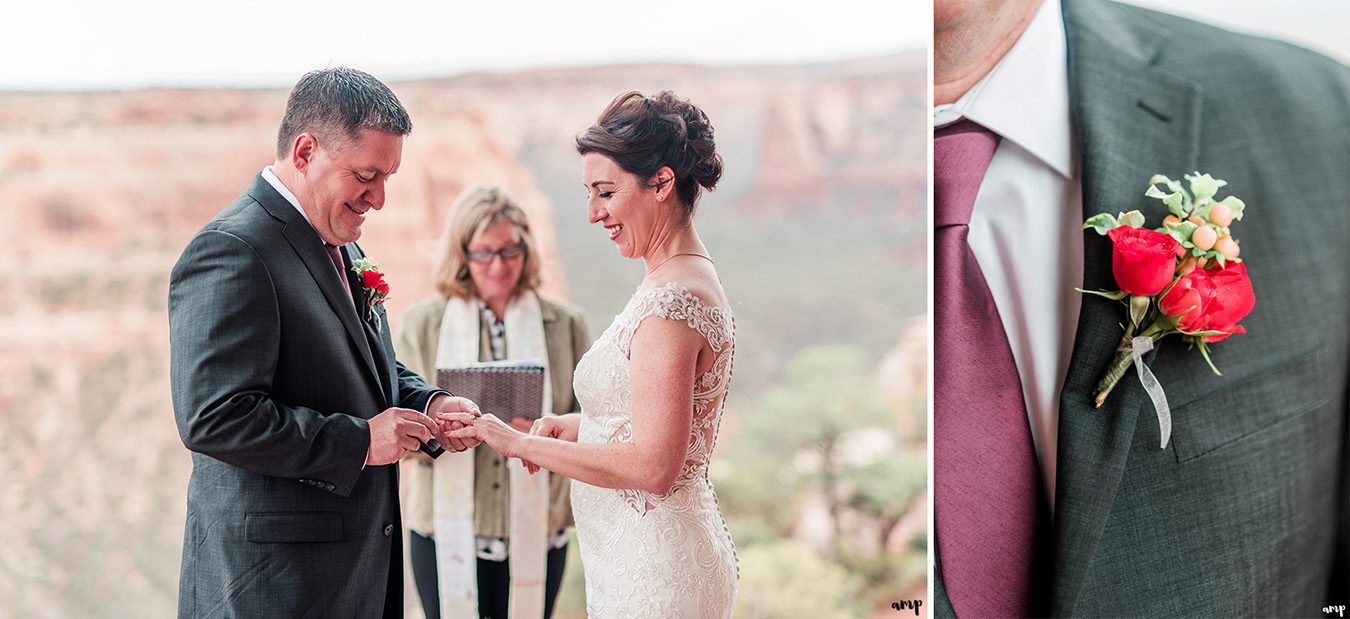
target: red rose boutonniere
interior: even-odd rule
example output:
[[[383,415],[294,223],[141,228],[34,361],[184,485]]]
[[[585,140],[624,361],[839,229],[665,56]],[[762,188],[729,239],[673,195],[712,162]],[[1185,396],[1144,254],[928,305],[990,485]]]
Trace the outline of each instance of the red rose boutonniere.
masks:
[[[1161,200],[1171,212],[1157,229],[1144,228],[1144,217],[1138,210],[1116,215],[1101,213],[1086,220],[1084,227],[1109,237],[1113,244],[1112,269],[1119,291],[1079,291],[1119,301],[1128,307],[1129,319],[1116,355],[1094,391],[1094,405],[1099,408],[1132,364],[1158,412],[1163,448],[1169,440],[1171,425],[1170,412],[1161,385],[1140,358],[1160,339],[1175,333],[1199,351],[1216,375],[1222,375],[1209,356],[1209,345],[1246,330],[1238,323],[1254,308],[1254,289],[1239,256],[1239,244],[1231,235],[1229,226],[1244,215],[1245,203],[1232,195],[1217,201],[1213,198],[1226,182],[1198,172],[1183,177],[1189,182],[1189,193],[1180,183],[1160,174],[1151,178],[1145,196]]]
[[[361,280],[362,296],[365,302],[364,318],[368,321],[374,321],[378,331],[382,328],[377,315],[374,311],[376,305],[383,304],[388,295],[390,289],[378,264],[368,258],[364,257],[353,261],[352,270],[357,273]]]

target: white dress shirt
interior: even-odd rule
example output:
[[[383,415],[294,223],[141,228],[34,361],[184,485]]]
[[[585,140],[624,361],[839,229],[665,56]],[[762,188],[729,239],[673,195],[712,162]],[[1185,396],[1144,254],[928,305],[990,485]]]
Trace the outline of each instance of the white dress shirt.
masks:
[[[1002,136],[976,198],[968,240],[989,286],[1003,324],[1021,380],[1037,457],[1053,511],[1059,400],[1071,352],[1081,295],[1073,287],[1081,285],[1083,269],[1082,196],[1070,109],[1065,34],[1058,0],[1046,0],[1017,42],[991,71],[955,103],[935,107],[932,115],[935,128],[967,118]]]
[[[260,174],[277,192],[299,211],[306,221],[312,225],[307,215],[295,196],[274,173],[270,166],[266,166]]]

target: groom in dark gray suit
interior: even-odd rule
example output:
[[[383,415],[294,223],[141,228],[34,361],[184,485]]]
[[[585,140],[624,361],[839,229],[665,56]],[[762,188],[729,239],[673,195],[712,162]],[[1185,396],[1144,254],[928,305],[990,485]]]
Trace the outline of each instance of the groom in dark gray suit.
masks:
[[[181,617],[402,617],[401,540],[397,462],[408,450],[422,448],[438,454],[438,441],[460,451],[473,444],[448,438],[435,413],[477,410],[472,402],[435,389],[395,360],[383,305],[368,306],[362,283],[351,264],[365,255],[357,244],[365,217],[385,206],[385,181],[399,169],[403,137],[412,131],[407,112],[388,87],[367,73],[335,67],[306,74],[292,90],[278,136],[276,161],[256,177],[248,190],[213,219],[191,240],[172,272],[169,299],[173,404],[180,434],[193,459],[181,571],[179,613]]]
[[[1151,617],[1324,616],[1322,608],[1346,604],[1350,460],[1347,383],[1350,342],[1350,208],[1350,69],[1340,63],[1280,42],[1239,35],[1164,14],[1102,0],[938,1],[935,7],[935,123],[970,121],[996,134],[997,150],[976,196],[970,237],[1020,371],[1040,490],[1040,515],[1026,515],[1045,529],[1023,561],[967,579],[969,563],[983,560],[944,526],[961,519],[949,502],[935,469],[935,616],[1146,616]],[[1111,240],[1078,227],[1091,214],[1139,209],[1153,227],[1167,214],[1160,203],[1142,197],[1153,173],[1176,177],[1199,170],[1229,181],[1228,191],[1247,201],[1246,216],[1232,227],[1256,294],[1255,308],[1242,323],[1247,331],[1213,345],[1212,355],[1225,376],[1215,377],[1199,354],[1171,337],[1145,357],[1171,402],[1173,433],[1164,450],[1152,404],[1131,369],[1100,411],[1092,407],[1092,391],[1119,343],[1126,314],[1121,304],[1071,290],[1114,290]],[[1046,255],[1061,259],[1022,278],[1019,260]],[[935,437],[947,414],[986,415],[987,410],[942,411],[935,394]],[[1026,587],[1013,605],[986,602],[1015,585]],[[1042,303],[1050,310],[1029,315],[1025,308]],[[1046,88],[1018,90],[1033,81]],[[1025,220],[1031,228],[1007,232]],[[994,544],[980,538],[987,555]]]

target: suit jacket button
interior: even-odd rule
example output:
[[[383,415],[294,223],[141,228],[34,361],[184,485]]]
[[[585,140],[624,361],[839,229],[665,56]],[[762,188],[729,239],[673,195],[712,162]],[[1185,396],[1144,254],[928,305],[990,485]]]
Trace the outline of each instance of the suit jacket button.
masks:
[[[385,524],[383,531],[383,535],[387,537],[391,537],[393,530],[393,524]]]
[[[326,486],[326,490],[327,490],[331,492],[335,490],[335,484],[329,483]]]

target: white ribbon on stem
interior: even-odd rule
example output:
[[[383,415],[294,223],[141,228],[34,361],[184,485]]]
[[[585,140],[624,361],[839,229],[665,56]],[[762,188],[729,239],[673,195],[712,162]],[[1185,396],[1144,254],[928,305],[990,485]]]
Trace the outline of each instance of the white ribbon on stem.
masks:
[[[1151,399],[1157,414],[1160,431],[1161,443],[1160,448],[1165,449],[1170,437],[1172,426],[1170,410],[1164,391],[1156,377],[1142,360],[1142,356],[1153,349],[1153,339],[1149,336],[1136,336],[1131,341],[1131,352],[1135,367],[1141,383]]]

